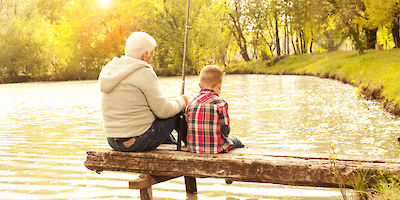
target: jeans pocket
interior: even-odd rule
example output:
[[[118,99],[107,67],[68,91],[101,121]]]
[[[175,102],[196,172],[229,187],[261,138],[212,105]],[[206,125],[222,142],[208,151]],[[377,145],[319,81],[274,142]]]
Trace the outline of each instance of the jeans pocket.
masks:
[[[135,139],[136,139],[135,143],[131,146],[125,149],[128,151],[135,152],[140,152],[145,151],[145,150],[149,145],[150,142],[147,131],[145,133],[139,136],[136,136]]]

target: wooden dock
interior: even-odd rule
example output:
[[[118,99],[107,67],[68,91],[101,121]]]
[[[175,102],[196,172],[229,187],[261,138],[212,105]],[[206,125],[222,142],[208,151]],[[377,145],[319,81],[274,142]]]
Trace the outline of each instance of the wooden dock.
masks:
[[[162,145],[156,150],[149,152],[119,152],[107,149],[93,150],[87,152],[87,159],[84,165],[89,169],[97,172],[106,171],[115,171],[140,173],[140,179],[129,181],[129,188],[134,189],[140,189],[141,193],[141,199],[151,199],[151,185],[185,175],[186,193],[197,193],[195,178],[222,178],[236,181],[283,184],[285,185],[331,187],[352,187],[352,181],[361,173],[372,182],[373,176],[379,171],[400,175],[400,160],[384,160],[369,158],[340,157],[333,160],[328,158],[329,154],[323,155],[312,154],[307,156],[289,152],[268,152],[268,150],[244,149],[235,149],[228,153],[210,155],[196,154],[184,151],[175,151],[175,146],[169,145]]]

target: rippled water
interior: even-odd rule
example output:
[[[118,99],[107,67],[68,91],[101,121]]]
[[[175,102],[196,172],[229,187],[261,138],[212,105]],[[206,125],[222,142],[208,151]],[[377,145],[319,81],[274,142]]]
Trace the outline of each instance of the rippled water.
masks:
[[[139,190],[128,190],[128,180],[136,178],[138,174],[131,174],[115,172],[104,172],[100,175],[86,169],[83,164],[88,149],[101,148],[109,148],[104,139],[99,101],[100,93],[97,88],[97,81],[79,81],[73,82],[33,83],[0,85],[0,199],[139,199]],[[355,88],[336,81],[310,77],[288,76],[243,75],[229,75],[224,78],[222,97],[228,101],[232,127],[232,134],[239,135],[248,148],[263,148],[266,152],[272,150],[281,150],[301,152],[327,153],[332,144],[336,144],[339,154],[346,155],[377,156],[387,158],[396,158],[399,151],[396,138],[400,136],[400,120],[386,113],[380,104],[372,101],[366,101],[357,97]],[[285,186],[279,185],[235,182],[231,185],[226,185],[223,180],[213,179],[198,179],[198,199],[224,199],[228,200],[245,199],[342,199],[338,189]],[[157,199],[186,199],[184,181],[180,178],[153,186],[153,196]],[[175,77],[161,78],[161,83],[171,98],[180,93],[180,77]],[[186,92],[190,97],[198,92],[197,77],[187,77]]]

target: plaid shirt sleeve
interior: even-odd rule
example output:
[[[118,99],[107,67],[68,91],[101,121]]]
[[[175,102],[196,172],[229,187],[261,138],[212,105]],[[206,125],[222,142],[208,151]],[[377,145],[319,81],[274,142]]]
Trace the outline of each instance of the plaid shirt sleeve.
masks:
[[[221,133],[222,133],[224,137],[228,137],[228,136],[230,132],[230,121],[228,113],[228,106],[227,102],[223,101],[222,104],[222,106],[220,106],[217,112],[218,112],[219,119],[220,123],[220,127]]]

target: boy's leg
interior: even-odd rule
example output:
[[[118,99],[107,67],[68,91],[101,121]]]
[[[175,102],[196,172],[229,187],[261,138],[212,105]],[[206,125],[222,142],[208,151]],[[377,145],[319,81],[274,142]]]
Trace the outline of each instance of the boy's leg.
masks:
[[[243,143],[240,141],[238,137],[233,135],[229,135],[228,137],[234,144],[232,148],[243,148],[245,147]]]
[[[184,143],[185,144],[186,144],[187,138],[187,122],[186,122],[184,114],[182,112],[177,115],[178,116],[175,122],[175,124],[174,131],[175,129],[179,136],[180,133],[181,134],[182,138],[181,138]],[[169,136],[162,144],[177,144],[177,140],[171,133]],[[180,118],[181,115],[183,115],[183,118]]]
[[[243,148],[245,147],[243,143],[240,141],[238,137],[233,135],[229,135],[228,138],[235,144],[232,146],[232,150],[234,148]],[[228,178],[225,179],[226,184],[232,184],[233,182],[233,180]]]

